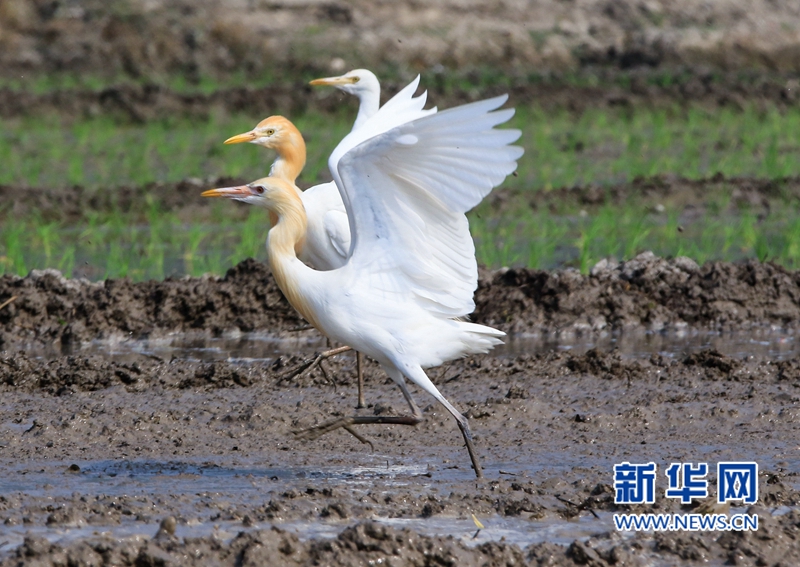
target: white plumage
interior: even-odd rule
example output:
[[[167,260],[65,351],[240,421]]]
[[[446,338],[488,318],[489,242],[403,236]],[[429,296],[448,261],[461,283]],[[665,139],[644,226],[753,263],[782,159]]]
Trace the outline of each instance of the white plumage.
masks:
[[[348,213],[351,241],[350,256],[340,268],[325,272],[310,269],[293,253],[297,241],[305,233],[303,208],[297,194],[282,180],[271,176],[245,186],[207,191],[204,195],[229,197],[264,206],[279,218],[266,240],[274,275],[289,301],[324,334],[374,358],[402,390],[412,411],[411,417],[355,416],[314,428],[315,434],[363,423],[418,423],[422,416],[406,387],[407,378],[437,399],[455,417],[465,439],[477,476],[482,475],[466,419],[446,400],[422,370],[462,356],[485,352],[501,342],[502,332],[492,328],[455,319],[472,311],[474,305],[472,296],[477,285],[477,271],[473,245],[464,214],[514,170],[523,150],[510,144],[520,136],[520,131],[494,129],[511,118],[513,110],[496,110],[507,100],[505,96],[469,104],[437,113],[421,110],[425,97],[412,97],[417,85],[415,80],[337,146],[328,163]]]

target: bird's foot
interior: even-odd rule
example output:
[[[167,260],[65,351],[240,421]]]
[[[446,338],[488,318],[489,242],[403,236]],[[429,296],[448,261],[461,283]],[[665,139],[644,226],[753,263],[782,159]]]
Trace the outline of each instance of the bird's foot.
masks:
[[[325,434],[340,428],[344,429],[352,435],[362,443],[370,445],[371,450],[374,450],[374,445],[369,439],[359,433],[353,428],[354,422],[353,417],[346,417],[329,421],[318,426],[295,432],[296,438],[304,440],[314,440]]]
[[[421,417],[412,415],[406,416],[387,416],[379,415],[377,416],[352,416],[331,420],[320,425],[295,432],[296,438],[310,441],[318,438],[337,429],[342,428],[349,432],[361,442],[369,445],[374,450],[374,444],[368,439],[357,432],[353,427],[354,425],[377,424],[390,424],[414,426],[422,421]]]

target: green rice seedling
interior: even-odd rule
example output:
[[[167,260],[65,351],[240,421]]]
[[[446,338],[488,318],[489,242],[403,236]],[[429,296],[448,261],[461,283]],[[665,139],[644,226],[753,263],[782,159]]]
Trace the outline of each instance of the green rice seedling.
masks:
[[[577,116],[565,111],[545,112],[535,107],[520,107],[512,123],[524,131],[520,142],[527,150],[519,163],[518,177],[507,181],[507,186],[525,191],[590,183],[610,183],[663,173],[675,173],[691,177],[711,175],[719,171],[727,175],[755,175],[772,178],[800,173],[800,165],[793,157],[800,148],[800,109],[760,112],[749,107],[740,112],[724,108],[710,112],[698,109],[636,109],[627,112],[592,108]],[[222,146],[224,138],[251,128],[263,116],[227,115],[220,113],[204,119],[179,118],[138,124],[119,123],[107,117],[73,121],[50,117],[23,117],[9,122],[0,138],[0,155],[9,166],[0,171],[0,182],[36,186],[62,186],[66,183],[108,188],[120,185],[223,175],[252,178],[264,176],[274,155],[256,146]],[[292,117],[308,139],[309,159],[300,182],[310,184],[329,179],[326,160],[336,143],[350,130],[354,109],[346,108],[331,116],[312,112]]]
[[[208,229],[202,225],[193,224],[186,227],[183,232],[185,243],[183,254],[184,269],[185,273],[192,275],[197,275],[197,268],[195,265],[195,260],[200,258],[199,252],[201,245],[208,235]]]
[[[59,260],[56,265],[57,269],[67,278],[72,278],[75,262],[76,246],[68,244],[62,248]]]
[[[59,227],[59,223],[53,222],[45,222],[37,218],[34,224],[35,229],[35,233],[34,237],[36,242],[36,246],[43,252],[44,256],[45,265],[49,265],[53,256],[53,252],[54,244],[58,237],[57,234]]]
[[[2,228],[3,244],[3,250],[0,250],[0,258],[3,258],[2,265],[3,273],[9,273],[19,275],[24,275],[28,272],[24,244],[26,241],[27,230],[25,224],[20,222],[11,221],[4,223]]]
[[[780,256],[785,264],[793,268],[800,266],[800,217],[796,216],[797,212],[796,209],[793,213],[793,218],[790,218],[783,233],[784,239]]]
[[[618,237],[620,242],[624,242],[624,258],[630,258],[643,251],[644,245],[653,230],[653,220],[644,215],[640,215],[630,219],[628,225],[625,229],[626,234],[620,234]]]
[[[269,229],[269,222],[264,210],[256,209],[250,213],[244,223],[235,227],[235,238],[238,240],[230,260],[231,265],[250,257],[254,258],[258,256],[260,251],[265,248],[266,235]]]
[[[583,274],[588,273],[589,269],[602,257],[609,256],[615,256],[614,251],[616,239],[609,239],[603,237],[608,233],[608,229],[612,227],[608,222],[607,214],[601,214],[586,219],[582,222],[578,237],[574,242],[578,252],[577,260],[579,269]]]

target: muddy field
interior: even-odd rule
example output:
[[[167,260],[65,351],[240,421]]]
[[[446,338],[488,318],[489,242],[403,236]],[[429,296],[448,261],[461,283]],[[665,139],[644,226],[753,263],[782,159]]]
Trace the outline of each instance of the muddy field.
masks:
[[[455,423],[423,392],[411,389],[425,416],[419,426],[362,426],[371,446],[340,430],[313,441],[299,439],[296,432],[351,413],[398,416],[406,408],[400,392],[372,361],[365,368],[367,408],[356,410],[355,356],[344,352],[304,375],[291,372],[328,345],[288,305],[265,266],[251,259],[232,267],[225,276],[147,281],[66,279],[52,269],[0,280],[0,566],[325,565],[457,566],[566,565],[800,565],[800,338],[800,272],[756,261],[699,265],[688,257],[661,258],[646,252],[624,263],[601,261],[586,276],[573,269],[481,271],[473,320],[508,332],[508,346],[491,355],[466,358],[428,372],[439,388],[470,420],[486,478],[477,482]],[[323,0],[280,2],[41,1],[9,0],[0,5],[0,112],[5,121],[21,116],[112,117],[122,124],[219,113],[335,113],[345,101],[343,93],[311,90],[304,80],[365,65],[385,77],[384,92],[393,92],[419,71],[440,108],[508,91],[516,105],[580,112],[588,108],[687,107],[785,109],[799,105],[800,41],[796,1],[715,2],[642,0],[570,2],[342,2]],[[800,179],[724,178],[690,180],[673,174],[606,186],[565,187],[531,195],[499,189],[487,199],[493,210],[591,211],[604,205],[637,201],[647,209],[667,206],[700,216],[726,196],[724,213],[766,214],[800,198]],[[238,179],[190,179],[179,183],[96,191],[79,187],[0,186],[3,214],[75,223],[88,211],[140,211],[149,202],[182,220],[208,218],[211,204],[196,197],[202,189],[246,181]],[[624,532],[614,529],[613,513],[757,513],[760,527],[754,532]],[[759,504],[716,507],[716,462],[739,460],[759,463]],[[612,466],[624,461],[659,464],[655,505],[615,505]],[[708,462],[711,497],[686,506],[664,497],[665,467],[672,462]],[[32,77],[90,77],[67,87]],[[245,208],[231,207],[225,214],[244,219]]]
[[[264,266],[248,260],[223,277],[140,283],[67,280],[50,271],[0,279],[0,303],[17,296],[1,310],[0,423],[0,565],[264,565],[419,565],[792,564],[800,560],[797,441],[800,418],[800,356],[730,355],[714,349],[624,356],[610,348],[532,354],[517,350],[453,362],[429,373],[444,393],[470,417],[487,478],[476,482],[453,420],[422,393],[415,393],[426,417],[419,427],[375,426],[361,428],[374,444],[372,448],[341,431],[312,442],[297,440],[294,432],[355,411],[354,357],[345,353],[325,363],[326,370],[293,377],[287,373],[311,355],[308,349],[247,359],[222,355],[209,359],[130,352],[123,356],[88,354],[80,347],[97,339],[110,346],[146,336],[247,337],[251,331],[286,337],[302,324],[279,293]],[[562,338],[746,330],[755,338],[779,331],[791,342],[800,313],[800,274],[764,263],[697,265],[687,259],[666,260],[645,254],[621,265],[598,265],[588,277],[571,270],[483,272],[474,320],[504,329],[517,338],[536,335]],[[686,512],[692,508],[659,496],[654,506],[614,505],[612,465],[623,462],[756,460],[761,467],[758,506],[729,510],[759,514],[758,532],[629,534],[613,530],[613,512]],[[376,366],[366,367],[367,414],[391,414],[405,408],[400,394]],[[472,514],[486,525],[476,538]],[[313,343],[314,331],[298,332]]]

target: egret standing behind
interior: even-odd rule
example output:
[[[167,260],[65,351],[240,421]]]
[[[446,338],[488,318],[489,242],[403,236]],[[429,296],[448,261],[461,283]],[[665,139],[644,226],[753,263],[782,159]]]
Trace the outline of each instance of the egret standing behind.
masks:
[[[330,182],[314,186],[302,192],[296,186],[306,211],[307,221],[307,234],[298,252],[298,257],[305,263],[319,270],[330,270],[341,267],[347,259],[350,248],[350,228],[344,204],[335,183]],[[270,176],[283,178],[293,184],[305,165],[306,153],[301,136],[285,129],[280,120],[261,121],[253,130],[229,138],[223,143],[230,144],[248,142],[277,151],[278,157],[270,171]],[[342,76],[313,80],[310,84],[335,86],[359,99],[359,111],[352,130],[356,129],[378,112],[380,99],[380,85],[376,76],[368,70],[356,69]],[[427,96],[413,97],[414,90],[403,90],[408,102],[417,105],[417,112],[408,114],[409,120],[436,112],[436,109],[422,110]],[[349,350],[350,346],[321,352],[314,360],[298,369],[297,373],[306,371],[320,363],[324,358]],[[357,366],[358,408],[366,407],[363,391],[362,355],[357,352]]]

